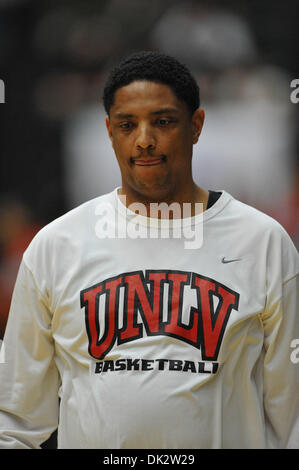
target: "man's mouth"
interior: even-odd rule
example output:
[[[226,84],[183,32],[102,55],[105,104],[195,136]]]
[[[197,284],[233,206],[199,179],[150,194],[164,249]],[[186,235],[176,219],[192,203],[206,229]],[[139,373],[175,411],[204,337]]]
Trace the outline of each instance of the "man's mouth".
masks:
[[[159,157],[145,157],[135,158],[131,157],[131,163],[132,163],[138,166],[153,166],[158,165],[166,161],[166,157],[167,156],[163,155]]]

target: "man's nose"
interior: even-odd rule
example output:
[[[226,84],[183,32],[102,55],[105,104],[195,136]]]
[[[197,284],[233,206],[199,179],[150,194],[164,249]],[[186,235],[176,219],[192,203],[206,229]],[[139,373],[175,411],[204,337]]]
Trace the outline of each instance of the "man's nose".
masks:
[[[146,124],[141,124],[143,125],[138,126],[137,133],[136,142],[135,140],[136,147],[144,149],[150,148],[154,148],[156,144],[155,138],[153,133],[153,129],[148,125]]]

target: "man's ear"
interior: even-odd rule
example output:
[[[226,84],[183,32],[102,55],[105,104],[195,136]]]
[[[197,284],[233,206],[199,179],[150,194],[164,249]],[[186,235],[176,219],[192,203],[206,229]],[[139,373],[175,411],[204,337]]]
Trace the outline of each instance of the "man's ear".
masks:
[[[196,110],[192,116],[192,124],[193,140],[193,144],[196,144],[201,133],[203,126],[205,118],[205,111],[200,108]]]
[[[110,140],[112,141],[112,133],[110,123],[110,121],[108,115],[105,119],[106,126]]]

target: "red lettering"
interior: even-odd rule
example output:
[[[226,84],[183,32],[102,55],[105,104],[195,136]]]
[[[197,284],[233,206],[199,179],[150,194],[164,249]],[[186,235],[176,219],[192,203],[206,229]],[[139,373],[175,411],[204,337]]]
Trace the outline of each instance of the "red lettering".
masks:
[[[239,294],[212,280],[193,273],[172,271],[147,271],[145,276],[141,272],[125,273],[115,278],[111,278],[99,284],[81,292],[81,308],[85,307],[85,319],[87,332],[89,340],[89,354],[98,359],[103,359],[114,345],[117,338],[119,344],[141,338],[143,334],[152,335],[167,335],[175,337],[202,350],[202,360],[217,360],[224,332],[232,309],[238,309]],[[167,305],[169,309],[167,323],[163,322],[164,283],[169,284]],[[184,292],[187,285],[191,289],[196,289],[197,295],[197,306],[188,305],[188,292]],[[101,295],[105,296],[104,325],[101,325],[99,308]],[[189,316],[189,324],[185,325],[182,321],[183,313],[187,308]],[[119,301],[120,286],[124,288],[124,304],[120,306]],[[123,312],[122,329],[119,328],[119,312]],[[218,305],[214,308],[213,299],[215,295],[218,299]],[[138,323],[138,314],[142,321]],[[193,276],[190,286],[191,275]]]
[[[105,289],[103,292],[103,283],[88,290],[84,291],[81,295],[81,306],[86,308],[86,326],[89,338],[89,351],[92,356],[98,359],[102,359],[112,347],[114,343],[117,330],[116,298],[117,288],[121,282],[121,276],[116,279],[105,282]],[[98,310],[99,304],[99,295],[101,295],[106,292],[105,307],[105,329],[102,337],[99,341],[100,333],[99,314]]]
[[[166,273],[160,272],[150,272],[148,279],[151,285],[151,289],[149,290],[142,274],[137,273],[135,274],[126,275],[124,281],[127,284],[126,323],[125,329],[122,330],[120,336],[120,341],[139,337],[141,332],[140,326],[137,323],[137,313],[140,312],[147,334],[158,334],[160,330],[162,309],[161,302],[163,291],[161,287],[161,283],[166,277]]]
[[[193,316],[190,320],[190,325],[185,326],[181,323],[183,296],[184,285],[189,283],[188,281],[188,277],[186,273],[169,273],[168,280],[172,283],[171,290],[171,304],[170,319],[169,323],[165,325],[164,331],[179,338],[184,339],[191,343],[196,344],[197,342],[198,330],[198,316],[191,315]]]
[[[213,281],[196,276],[195,277],[193,286],[199,288],[200,304],[199,311],[201,315],[202,332],[201,339],[202,356],[204,360],[216,360],[217,358],[220,346],[227,322],[229,318],[232,308],[237,308],[237,304],[238,296],[234,293],[219,285]],[[219,299],[219,302],[215,313],[213,307],[213,294],[217,295]]]

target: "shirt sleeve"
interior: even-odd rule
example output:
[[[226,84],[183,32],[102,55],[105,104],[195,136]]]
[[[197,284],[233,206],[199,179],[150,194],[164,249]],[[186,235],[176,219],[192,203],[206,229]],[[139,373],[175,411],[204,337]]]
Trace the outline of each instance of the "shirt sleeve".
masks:
[[[269,288],[266,308],[262,316],[264,332],[264,403],[267,445],[268,448],[299,448],[299,364],[295,362],[292,346],[294,340],[299,339],[298,283],[298,253],[291,242],[287,240],[280,254],[276,250],[276,259],[273,263],[275,274],[269,282]],[[291,270],[296,274],[290,275]],[[286,248],[287,243],[290,248]]]
[[[23,260],[20,266],[13,294],[8,321],[3,341],[5,354],[0,365],[0,448],[5,449],[39,448],[58,426],[58,419],[59,403],[58,392],[60,384],[59,374],[54,359],[54,343],[51,332],[51,314],[47,305],[46,295],[41,293],[35,281],[32,273]]]

